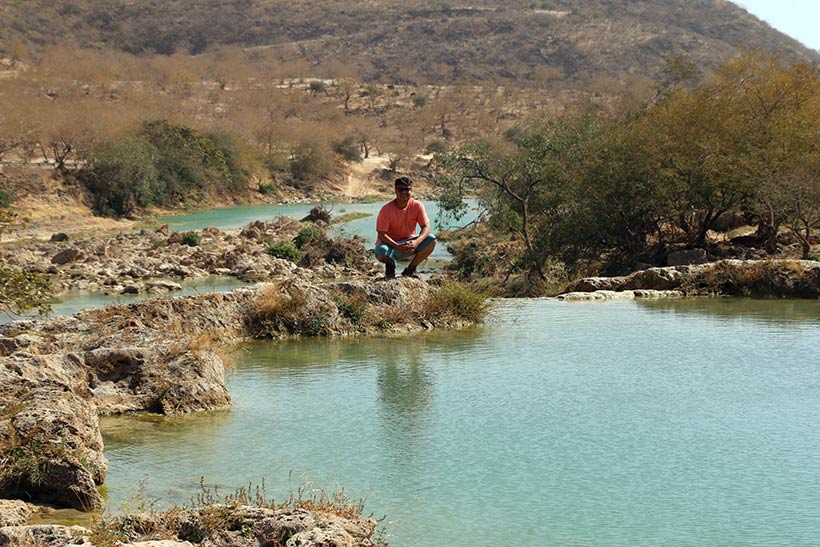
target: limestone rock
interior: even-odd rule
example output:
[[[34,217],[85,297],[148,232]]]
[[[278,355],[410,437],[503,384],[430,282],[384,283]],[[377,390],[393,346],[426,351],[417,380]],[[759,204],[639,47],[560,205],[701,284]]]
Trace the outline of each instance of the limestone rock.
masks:
[[[91,533],[88,529],[77,526],[47,525],[30,525],[28,526],[8,526],[0,528],[0,547],[13,546],[25,546],[29,545],[53,547],[84,546],[93,547],[88,537]]]
[[[66,249],[61,251],[52,257],[51,262],[58,265],[63,265],[68,263],[77,261],[82,256],[80,252],[76,249]]]
[[[16,412],[9,421],[13,437],[18,440],[15,448],[1,446],[13,473],[5,474],[0,482],[0,496],[13,497],[22,492],[36,499],[82,510],[102,508],[102,499],[95,486],[103,484],[107,468],[107,461],[103,455],[103,445],[95,407],[88,401],[68,391],[52,388],[46,384],[22,396],[16,406],[12,406]]]
[[[24,525],[29,517],[36,512],[36,507],[20,500],[14,500],[0,499],[0,527],[9,526],[17,526]]]

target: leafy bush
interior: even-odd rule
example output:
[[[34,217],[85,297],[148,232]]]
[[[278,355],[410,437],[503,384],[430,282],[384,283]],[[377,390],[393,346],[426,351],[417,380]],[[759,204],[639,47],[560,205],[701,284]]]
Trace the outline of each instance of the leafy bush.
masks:
[[[261,293],[255,303],[248,319],[249,326],[253,336],[258,337],[278,336],[284,333],[305,336],[320,336],[329,334],[327,318],[331,310],[311,302],[304,290],[291,281],[287,281]]]
[[[199,232],[190,231],[182,234],[180,242],[183,245],[191,246],[192,247],[199,246],[201,242],[201,238]]]
[[[341,315],[357,325],[364,325],[370,320],[371,314],[367,300],[359,295],[345,296],[347,295],[335,295],[334,300]]]
[[[336,165],[333,153],[326,144],[316,142],[311,143],[306,143],[298,146],[294,152],[294,157],[290,164],[290,169],[291,173],[294,177],[303,181],[315,181],[320,179],[329,177],[335,173],[336,169]]]
[[[163,120],[146,122],[138,132],[102,142],[80,154],[86,165],[77,176],[94,196],[94,209],[99,215],[118,216],[130,214],[138,208],[154,204],[167,206],[177,204],[191,198],[199,199],[207,193],[232,194],[246,191],[250,178],[261,174],[264,170],[263,162],[255,150],[238,136],[226,133],[204,135],[188,127],[175,125]]]
[[[6,208],[10,207],[13,202],[15,201],[16,197],[10,192],[6,190],[0,190],[0,208]]]
[[[321,228],[314,224],[310,224],[301,229],[294,240],[294,244],[298,249],[302,249],[307,243],[319,241],[326,239],[325,233]]]
[[[444,141],[439,139],[435,139],[428,144],[425,149],[425,154],[444,154],[448,152],[449,148],[448,144]]]
[[[294,261],[298,261],[301,256],[301,252],[292,242],[286,241],[279,241],[271,244],[266,250],[268,254],[274,257]]]
[[[269,195],[276,194],[277,190],[276,185],[272,183],[261,183],[259,186],[259,192],[264,195]]]
[[[159,151],[149,142],[139,135],[129,135],[116,139],[105,140],[92,150],[88,151],[83,155],[88,165],[79,173],[79,178],[94,196],[94,211],[101,216],[123,216],[131,213],[138,207],[142,207],[155,203],[162,203],[165,190],[155,163]]]
[[[426,105],[428,101],[428,97],[424,95],[417,95],[413,97],[412,102],[415,107],[422,107]]]

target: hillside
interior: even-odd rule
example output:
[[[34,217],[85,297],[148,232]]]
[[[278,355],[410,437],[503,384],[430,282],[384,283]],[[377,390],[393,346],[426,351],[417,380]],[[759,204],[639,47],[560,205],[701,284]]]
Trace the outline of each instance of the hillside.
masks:
[[[714,68],[742,47],[779,51],[787,58],[820,61],[820,54],[777,31],[728,0],[588,0],[582,3],[570,0],[479,0],[463,4],[449,0],[393,2],[385,0],[322,0],[304,3],[281,0],[225,0],[217,3],[205,0],[78,0],[74,1],[13,0],[0,4],[0,48],[6,55],[30,55],[52,45],[101,48],[108,47],[139,54],[204,53],[230,46],[246,48],[255,56],[276,62],[302,62],[318,75],[331,74],[341,66],[353,68],[366,80],[388,83],[442,84],[470,79],[480,82],[503,80],[564,89],[584,84],[606,88],[634,77],[657,80],[666,60],[682,52],[705,68]]]

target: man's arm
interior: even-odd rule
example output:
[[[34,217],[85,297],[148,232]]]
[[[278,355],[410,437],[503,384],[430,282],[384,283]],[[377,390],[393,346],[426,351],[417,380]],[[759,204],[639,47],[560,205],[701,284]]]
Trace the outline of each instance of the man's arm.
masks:
[[[409,246],[410,250],[409,252],[415,252],[416,247],[422,243],[427,237],[430,234],[431,230],[429,225],[420,226],[421,230],[418,236],[414,240],[408,241],[406,245]]]
[[[404,253],[413,253],[415,249],[414,241],[410,241],[402,243],[397,242],[385,232],[381,231],[378,231],[379,240],[384,243],[390,246],[399,250]],[[429,234],[429,228],[428,231]]]

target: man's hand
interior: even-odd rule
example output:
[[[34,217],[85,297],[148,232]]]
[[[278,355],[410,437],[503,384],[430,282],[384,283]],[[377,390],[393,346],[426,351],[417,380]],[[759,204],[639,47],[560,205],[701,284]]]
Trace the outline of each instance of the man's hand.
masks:
[[[414,253],[417,245],[417,240],[411,240],[406,242],[402,243],[398,246],[399,250],[406,254],[410,254]]]

